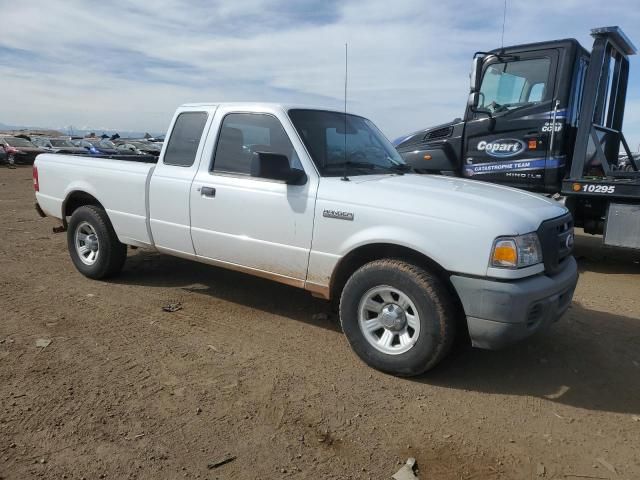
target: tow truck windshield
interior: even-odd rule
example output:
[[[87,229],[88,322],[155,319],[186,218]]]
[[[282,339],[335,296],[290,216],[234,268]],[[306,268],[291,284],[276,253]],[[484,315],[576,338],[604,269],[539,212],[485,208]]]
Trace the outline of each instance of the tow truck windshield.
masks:
[[[294,109],[289,111],[289,116],[319,171],[322,176],[363,175],[386,173],[394,173],[401,174],[411,170],[391,144],[371,121],[359,116],[327,111]]]
[[[548,81],[551,62],[549,58],[529,59],[505,61],[499,61],[488,66],[484,73],[480,90],[480,103],[479,108],[488,110],[494,113],[505,112],[539,103],[544,100],[546,93],[546,86]]]

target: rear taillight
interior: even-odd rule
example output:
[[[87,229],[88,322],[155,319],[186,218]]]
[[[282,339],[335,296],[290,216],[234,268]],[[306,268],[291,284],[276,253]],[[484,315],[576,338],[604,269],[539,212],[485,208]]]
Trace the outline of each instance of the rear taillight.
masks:
[[[39,183],[38,170],[36,166],[33,166],[33,180],[34,190],[37,192],[39,192]]]

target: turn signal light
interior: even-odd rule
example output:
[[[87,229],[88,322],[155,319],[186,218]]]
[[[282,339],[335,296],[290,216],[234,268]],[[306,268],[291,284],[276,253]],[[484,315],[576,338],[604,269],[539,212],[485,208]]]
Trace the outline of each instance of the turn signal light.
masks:
[[[512,240],[504,240],[496,243],[493,253],[492,263],[494,266],[509,267],[513,267],[517,266],[517,250],[515,242]]]
[[[423,160],[431,160],[432,158],[433,157],[429,154],[425,154],[423,158],[425,159]]]
[[[537,140],[535,139],[530,139],[528,142],[528,146],[529,150],[533,150],[537,149]]]

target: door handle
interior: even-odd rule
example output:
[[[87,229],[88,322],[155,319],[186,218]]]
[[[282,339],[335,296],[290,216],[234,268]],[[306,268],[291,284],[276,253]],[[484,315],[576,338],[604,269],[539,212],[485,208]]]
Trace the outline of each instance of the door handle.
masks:
[[[212,187],[206,187],[204,186],[200,188],[200,191],[202,196],[211,197],[215,197],[216,191],[216,189]]]

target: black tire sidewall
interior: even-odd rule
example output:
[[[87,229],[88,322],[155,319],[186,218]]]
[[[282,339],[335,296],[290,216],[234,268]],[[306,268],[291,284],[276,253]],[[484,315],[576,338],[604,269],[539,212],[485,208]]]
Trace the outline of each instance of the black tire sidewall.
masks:
[[[343,330],[354,351],[367,364],[379,370],[401,376],[411,376],[421,373],[436,363],[440,357],[440,348],[444,342],[443,333],[445,318],[440,314],[438,305],[442,301],[417,281],[415,275],[405,270],[377,264],[366,266],[355,272],[344,287],[340,303],[340,317]],[[409,297],[418,311],[420,322],[420,333],[414,346],[407,352],[396,355],[386,354],[374,348],[365,337],[359,326],[358,315],[359,303],[366,292],[372,288],[385,285],[399,289]]]
[[[72,215],[68,224],[67,241],[70,256],[75,267],[84,275],[90,278],[97,279],[104,278],[112,274],[117,267],[117,262],[122,263],[118,256],[122,254],[123,249],[126,257],[126,247],[118,241],[117,237],[111,226],[106,212],[101,208],[93,206],[83,206],[75,210]],[[78,225],[83,222],[88,222],[95,231],[98,238],[100,251],[96,262],[92,265],[87,265],[80,259],[75,247],[75,232]]]

